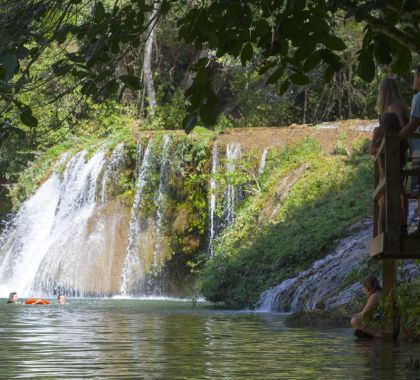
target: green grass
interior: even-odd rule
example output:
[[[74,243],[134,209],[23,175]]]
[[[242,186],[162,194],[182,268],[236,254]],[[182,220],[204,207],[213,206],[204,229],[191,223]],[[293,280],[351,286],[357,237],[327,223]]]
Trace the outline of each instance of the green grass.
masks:
[[[261,292],[306,268],[315,260],[326,255],[335,245],[336,240],[344,236],[348,227],[371,213],[371,159],[364,155],[352,157],[338,156],[322,156],[312,143],[307,141],[301,146],[290,150],[282,155],[269,173],[267,183],[262,194],[249,199],[239,212],[236,222],[221,236],[216,258],[208,262],[201,275],[201,289],[205,297],[214,302],[223,302],[232,307],[250,307],[254,306]],[[292,170],[304,164],[308,165],[302,177],[294,185],[280,211],[273,220],[258,223],[258,215],[268,197],[272,196],[275,187],[279,180]]]

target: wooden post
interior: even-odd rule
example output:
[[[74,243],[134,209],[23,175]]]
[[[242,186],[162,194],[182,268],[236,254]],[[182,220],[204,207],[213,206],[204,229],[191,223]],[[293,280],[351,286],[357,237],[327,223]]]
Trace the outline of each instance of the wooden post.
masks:
[[[379,219],[378,221],[379,211],[378,203],[377,199],[374,199],[373,221],[373,237],[375,238],[378,234],[378,227]],[[378,160],[375,160],[374,165],[374,190],[375,190],[379,183],[379,171],[378,164],[379,166]]]
[[[383,259],[383,295],[386,302],[387,308],[387,317],[385,329],[385,335],[389,337],[390,336],[392,337],[394,332],[396,315],[395,316],[396,296],[396,260],[392,259]]]
[[[386,178],[385,197],[385,231],[387,235],[386,254],[397,256],[400,254],[400,173],[400,139],[398,135],[385,135],[385,174]]]

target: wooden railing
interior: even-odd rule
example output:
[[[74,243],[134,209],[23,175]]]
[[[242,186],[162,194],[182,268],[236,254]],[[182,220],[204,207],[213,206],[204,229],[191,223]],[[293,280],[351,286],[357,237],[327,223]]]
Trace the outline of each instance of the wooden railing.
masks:
[[[401,230],[400,215],[401,211],[400,190],[402,176],[420,176],[420,170],[411,170],[401,169],[400,164],[400,147],[401,139],[399,134],[395,133],[388,133],[384,138],[377,152],[375,161],[374,184],[373,198],[374,202],[374,218],[373,239],[371,243],[371,256],[382,258],[420,258],[420,239],[416,236],[411,236],[406,234],[402,235]],[[379,220],[379,202],[382,197],[384,203],[382,220]],[[410,135],[410,139],[420,139],[420,134]]]
[[[373,257],[382,259],[383,265],[383,291],[389,306],[384,332],[385,336],[392,337],[398,322],[397,302],[396,259],[420,258],[420,237],[401,233],[401,207],[400,192],[402,176],[420,176],[420,170],[409,170],[400,167],[400,156],[401,136],[396,133],[390,133],[385,136],[377,152],[375,162],[373,199],[374,203],[374,226],[370,252]],[[384,204],[383,209],[383,218],[379,221],[379,202],[382,198]],[[416,134],[409,137],[415,139],[420,139],[420,134]]]

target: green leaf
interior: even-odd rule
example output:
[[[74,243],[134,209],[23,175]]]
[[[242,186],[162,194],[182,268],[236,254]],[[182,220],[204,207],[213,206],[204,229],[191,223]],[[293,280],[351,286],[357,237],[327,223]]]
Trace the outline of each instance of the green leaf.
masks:
[[[266,85],[275,83],[279,80],[280,80],[285,70],[286,66],[286,65],[283,64],[277,69],[273,72],[271,76],[267,79],[266,84]]]
[[[81,89],[81,93],[84,95],[89,96],[95,93],[97,89],[96,88],[95,82],[94,82],[91,80],[87,80],[83,85]]]
[[[59,45],[65,42],[66,38],[72,27],[70,24],[65,24],[61,26],[60,26],[56,32],[55,33],[55,38]]]
[[[340,62],[340,58],[329,50],[327,49],[320,49],[319,52],[324,62],[333,67],[335,71],[337,71],[342,67],[342,63]]]
[[[395,73],[402,75],[408,73],[410,70],[412,62],[412,58],[411,51],[407,49],[401,49],[397,54],[395,58],[393,63],[391,65],[391,70]]]
[[[22,123],[30,127],[36,127],[38,124],[38,120],[32,115],[32,111],[30,108],[26,107],[25,107],[20,114],[20,119]]]
[[[123,75],[119,77],[120,81],[122,81],[126,86],[132,90],[136,91],[141,89],[140,79],[136,76],[130,75]]]
[[[191,113],[185,117],[182,123],[183,128],[186,133],[188,134],[193,130],[197,123],[197,114],[195,113]]]
[[[280,95],[283,95],[288,89],[290,85],[290,82],[288,78],[287,80],[283,82],[281,86],[279,91]]]
[[[30,53],[30,51],[23,45],[19,47],[16,52],[16,55],[19,60],[22,59],[26,58]]]
[[[305,72],[309,72],[311,71],[320,63],[321,59],[321,55],[319,50],[317,51],[316,51],[307,58],[303,66],[303,71]]]
[[[266,20],[262,19],[259,19],[255,24],[255,29],[253,34],[254,34],[259,37],[265,36],[271,32],[271,30],[270,26]]]
[[[248,61],[252,61],[251,60],[253,56],[253,48],[251,44],[252,43],[246,43],[243,47],[241,51],[241,60],[242,66],[245,66]]]
[[[258,74],[261,75],[265,74],[268,70],[274,67],[278,62],[276,61],[272,61],[270,62],[264,63],[262,67],[259,69]]]
[[[6,74],[4,80],[8,81],[12,78],[19,63],[18,62],[16,55],[10,51],[5,51],[0,57],[0,61],[4,66],[6,70]]]
[[[104,94],[106,97],[110,97],[114,96],[117,92],[119,87],[118,83],[115,79],[111,79],[104,87],[103,90]]]
[[[0,64],[0,80],[4,80],[3,79],[6,74],[6,69],[4,65],[2,64]]]
[[[313,35],[312,37],[307,38],[300,46],[296,51],[293,58],[296,62],[300,62],[303,60],[315,50],[316,46],[316,40]]]
[[[93,10],[93,15],[95,20],[98,21],[99,21],[104,18],[105,14],[105,9],[101,1],[100,1],[96,3]]]
[[[329,35],[322,39],[322,43],[328,48],[332,50],[338,51],[342,51],[346,49],[346,46],[342,39],[339,38],[335,36]]]
[[[145,18],[144,16],[144,12],[141,11],[137,13],[136,22],[138,27],[139,26],[143,26]]]
[[[289,76],[290,80],[294,83],[301,86],[306,85],[310,83],[310,81],[309,77],[302,73],[295,73]]]
[[[217,114],[215,109],[212,105],[208,104],[206,104],[201,107],[200,108],[199,114],[201,119],[206,126],[211,126],[215,124],[216,124],[217,118]]]
[[[335,72],[336,72],[332,66],[328,66],[325,71],[324,74],[324,79],[326,83],[329,83],[332,79],[334,76]]]
[[[218,102],[219,100],[217,96],[214,92],[210,84],[209,85],[205,91],[206,100],[206,104],[213,106],[215,106]]]
[[[358,60],[359,61],[357,69],[357,73],[361,78],[367,82],[371,82],[374,78],[375,74],[375,65],[373,57],[373,50],[371,45],[366,49],[360,50]]]
[[[392,57],[389,45],[388,44],[386,39],[381,39],[376,41],[374,45],[374,55],[376,59],[379,63],[387,65],[391,63],[392,61]]]
[[[212,49],[216,49],[219,45],[219,39],[217,35],[214,31],[211,30],[208,37],[209,47]]]

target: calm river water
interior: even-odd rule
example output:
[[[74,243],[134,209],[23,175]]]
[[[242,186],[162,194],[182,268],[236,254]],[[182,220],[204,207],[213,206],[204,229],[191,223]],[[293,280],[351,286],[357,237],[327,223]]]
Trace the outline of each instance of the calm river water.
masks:
[[[180,301],[156,300],[69,300],[69,304],[41,306],[7,305],[0,299],[0,379],[25,378],[55,379],[59,378],[184,379],[420,379],[420,373],[405,367],[410,355],[420,359],[420,345],[384,343],[377,341],[355,341],[350,329],[335,329],[321,330],[306,328],[285,328],[281,315],[213,310],[201,305],[192,309],[191,303]]]

